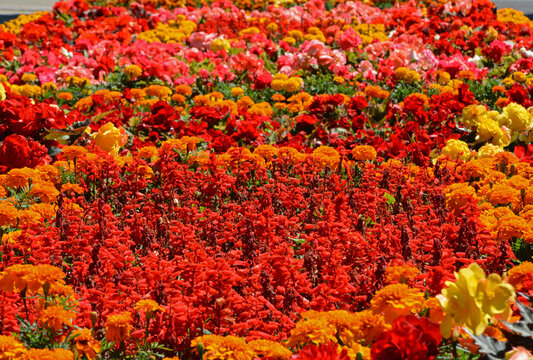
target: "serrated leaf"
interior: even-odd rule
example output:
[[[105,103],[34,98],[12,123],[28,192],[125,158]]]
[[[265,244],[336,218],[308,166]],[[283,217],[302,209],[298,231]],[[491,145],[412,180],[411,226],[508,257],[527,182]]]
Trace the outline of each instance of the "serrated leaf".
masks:
[[[474,335],[469,331],[465,329],[466,332],[473,338],[476,345],[479,346],[479,352],[486,355],[491,360],[498,360],[505,359],[505,353],[512,348],[508,343],[500,341],[491,337],[484,335]]]

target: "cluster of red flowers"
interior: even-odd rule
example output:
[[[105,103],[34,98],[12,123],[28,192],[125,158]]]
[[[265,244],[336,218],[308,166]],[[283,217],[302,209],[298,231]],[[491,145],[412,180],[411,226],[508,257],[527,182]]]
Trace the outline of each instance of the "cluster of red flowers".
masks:
[[[34,348],[67,349],[90,359],[161,354],[185,358],[224,359],[274,358],[279,359],[435,359],[444,344],[453,344],[464,326],[475,335],[497,333],[497,318],[511,320],[514,290],[528,292],[533,279],[533,231],[533,156],[530,143],[533,136],[533,26],[522,14],[508,9],[495,12],[491,1],[396,1],[390,8],[381,1],[285,1],[272,3],[163,1],[117,2],[103,6],[101,1],[72,0],[57,3],[51,13],[28,15],[0,26],[0,299],[0,356],[30,356]],[[470,309],[480,315],[470,320]]]

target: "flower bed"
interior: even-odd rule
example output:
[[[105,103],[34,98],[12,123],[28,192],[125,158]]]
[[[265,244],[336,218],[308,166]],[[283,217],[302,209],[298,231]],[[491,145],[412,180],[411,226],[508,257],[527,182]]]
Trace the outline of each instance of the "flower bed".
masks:
[[[0,350],[0,359],[411,359],[462,358],[527,359],[532,356],[533,234],[533,22],[510,8],[496,11],[491,1],[290,1],[250,2],[242,0],[208,2],[163,0],[138,2],[77,0],[57,3],[53,11],[23,16],[0,26]]]

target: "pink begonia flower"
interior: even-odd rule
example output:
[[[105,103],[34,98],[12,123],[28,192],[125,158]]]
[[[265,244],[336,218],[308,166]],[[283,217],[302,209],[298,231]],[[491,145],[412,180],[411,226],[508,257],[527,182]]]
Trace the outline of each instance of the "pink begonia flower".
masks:
[[[533,360],[533,354],[525,348],[521,346],[517,347],[514,347],[511,351],[506,354],[506,359],[509,360]],[[507,356],[510,354],[511,355],[508,359]]]
[[[35,69],[35,72],[41,84],[49,83],[50,82],[55,83],[56,81],[55,75],[56,71],[56,69],[46,66],[40,66]]]
[[[215,33],[209,34],[208,34],[204,32],[195,32],[190,35],[189,39],[189,43],[190,43],[192,47],[199,49],[203,51],[207,51],[208,50],[210,46],[212,41],[219,35]]]
[[[351,28],[349,28],[349,29],[343,32],[340,38],[340,46],[342,50],[347,51],[351,51],[358,47],[360,45],[362,45],[362,41],[359,35],[356,31]]]
[[[375,79],[377,74],[377,72],[375,71],[371,62],[367,60],[363,60],[359,65],[359,66],[358,70],[362,73],[365,78],[370,79]]]

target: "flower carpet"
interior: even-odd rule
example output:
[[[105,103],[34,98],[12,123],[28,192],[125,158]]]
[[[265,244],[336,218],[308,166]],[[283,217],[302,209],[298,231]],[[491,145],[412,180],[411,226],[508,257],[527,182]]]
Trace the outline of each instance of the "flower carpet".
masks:
[[[70,0],[56,3],[53,11],[23,15],[0,26],[0,359],[167,359],[265,359],[408,360],[439,359],[533,359],[533,23],[519,11],[495,8],[489,0],[348,1],[338,0],[140,0]]]

